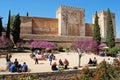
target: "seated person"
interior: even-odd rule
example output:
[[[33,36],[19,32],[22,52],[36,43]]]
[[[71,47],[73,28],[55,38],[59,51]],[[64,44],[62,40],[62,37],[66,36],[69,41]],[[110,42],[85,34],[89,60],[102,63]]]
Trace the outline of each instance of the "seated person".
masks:
[[[19,63],[16,58],[14,62],[15,67],[15,71],[18,71],[18,67]]]
[[[64,67],[64,69],[69,69],[67,64],[65,64]]]
[[[69,63],[67,59],[65,59],[64,62],[64,69],[68,69],[68,67]]]
[[[94,57],[93,64],[94,66],[97,65],[97,61],[96,57]]]
[[[69,63],[67,59],[65,58],[64,62],[64,66],[65,64],[68,65],[69,65]]]
[[[61,66],[65,66],[64,65],[61,59],[59,61],[59,65]]]
[[[9,60],[6,65],[7,65],[6,68],[6,70],[8,70],[12,64],[11,60],[10,62]]]
[[[91,58],[90,57],[88,64],[93,64],[93,62]]]
[[[27,72],[28,71],[28,67],[26,63],[27,62],[24,62],[22,68],[22,72]]]
[[[18,72],[22,72],[22,67],[20,63],[18,66]]]
[[[15,72],[15,64],[13,62],[9,69],[10,72]]]
[[[54,62],[51,67],[52,70],[58,70],[56,62]]]

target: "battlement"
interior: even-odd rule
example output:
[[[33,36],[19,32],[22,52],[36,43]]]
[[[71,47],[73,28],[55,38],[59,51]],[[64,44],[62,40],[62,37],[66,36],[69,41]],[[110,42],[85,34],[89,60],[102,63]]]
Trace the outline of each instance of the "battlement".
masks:
[[[78,8],[71,6],[67,6],[61,5],[57,10],[57,12],[61,10],[73,10],[80,11],[84,11],[85,13],[85,9],[83,8]]]

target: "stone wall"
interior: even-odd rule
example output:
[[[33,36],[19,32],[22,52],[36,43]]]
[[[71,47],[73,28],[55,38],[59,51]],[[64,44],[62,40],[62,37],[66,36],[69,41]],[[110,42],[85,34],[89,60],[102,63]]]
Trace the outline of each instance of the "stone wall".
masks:
[[[80,70],[68,70],[70,71],[56,72],[51,72],[37,73],[27,73],[30,75],[34,75],[35,77],[35,75],[39,76],[38,80],[74,80],[76,76],[78,76],[80,72]],[[20,73],[21,74],[9,74],[3,75],[5,74],[0,75],[0,79],[4,80],[4,78],[10,77],[8,78],[12,77],[16,77],[15,78],[20,76],[23,75],[24,77],[24,75]]]
[[[46,18],[41,18],[33,17],[32,24],[33,35],[34,34],[47,35],[58,35],[58,19]]]
[[[77,36],[52,36],[44,35],[46,36],[34,34],[22,34],[20,35],[21,37],[25,42],[25,47],[30,47],[30,42],[29,44],[30,40],[46,41],[54,42],[57,46],[58,47],[62,47],[67,48],[65,47],[70,47],[72,43],[76,41],[88,39],[92,39],[92,37],[90,36],[83,37]],[[120,38],[116,38],[115,40],[116,44],[116,47],[120,47]],[[102,42],[105,42],[105,39],[102,38]]]
[[[30,17],[25,17],[21,16],[20,18],[21,22],[20,29],[21,34],[32,34],[32,18]]]
[[[30,47],[28,46],[30,45],[28,45],[30,40],[34,40],[45,41],[50,41],[55,43],[55,45],[56,43],[58,47],[65,47],[63,48],[67,47],[70,47],[71,46],[71,42],[72,43],[75,41],[86,39],[92,39],[92,37],[87,37],[73,36],[52,36],[44,35],[46,36],[34,34],[21,34],[21,38],[26,41],[26,46]]]
[[[85,36],[92,36],[93,34],[93,28],[94,28],[93,24],[90,24],[86,23],[85,26]]]
[[[58,35],[58,19],[48,18],[33,17],[25,17],[21,16],[20,20],[21,18],[21,27],[20,25],[21,29],[21,34],[33,34],[48,35]]]

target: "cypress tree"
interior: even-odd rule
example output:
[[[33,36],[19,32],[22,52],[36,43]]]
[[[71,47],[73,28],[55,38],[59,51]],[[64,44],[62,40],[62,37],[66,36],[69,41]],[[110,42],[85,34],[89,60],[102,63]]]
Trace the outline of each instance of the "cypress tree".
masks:
[[[2,17],[0,17],[0,36],[2,36],[2,32],[3,28],[2,23]]]
[[[26,14],[27,18],[29,15],[28,11]]]
[[[115,38],[114,33],[112,20],[110,10],[108,7],[107,14],[107,33],[106,40],[108,47],[112,48],[113,47],[115,46]]]
[[[10,21],[11,15],[11,11],[9,9],[8,21],[7,25],[6,38],[10,39]]]
[[[100,42],[101,44],[101,39],[100,28],[98,22],[99,16],[98,18],[97,11],[95,15],[94,27],[93,40],[95,40],[99,46]]]
[[[16,44],[20,38],[20,23],[21,23],[19,14],[18,13],[15,17],[14,21],[13,21],[11,33],[12,34],[14,43]]]

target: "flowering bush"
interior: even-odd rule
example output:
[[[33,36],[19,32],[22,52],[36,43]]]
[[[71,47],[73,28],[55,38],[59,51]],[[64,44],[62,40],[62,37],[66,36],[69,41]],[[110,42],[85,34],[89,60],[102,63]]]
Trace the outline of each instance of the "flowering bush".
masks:
[[[92,52],[96,53],[98,49],[97,42],[93,40],[82,40],[80,41],[74,42],[71,47],[72,47],[72,49],[76,51],[79,55],[79,65],[78,66],[80,67],[81,58],[85,52],[90,53],[88,52]]]
[[[31,48],[39,48],[46,49],[47,48],[52,49],[56,48],[55,44],[51,42],[47,42],[46,40],[46,42],[38,41],[32,41],[31,44]]]
[[[97,42],[93,40],[89,39],[87,40],[83,40],[75,42],[72,44],[72,48],[77,51],[77,49],[80,49],[81,50],[95,52],[96,53],[98,49]]]
[[[91,69],[91,70],[87,68],[83,68],[80,72],[80,74],[79,78],[82,80],[119,80],[120,78],[120,66],[112,65],[107,64],[106,61],[101,62],[99,65],[98,65],[96,69]]]
[[[0,48],[12,48],[13,46],[13,44],[11,40],[6,38],[2,36],[1,38],[0,36]]]

